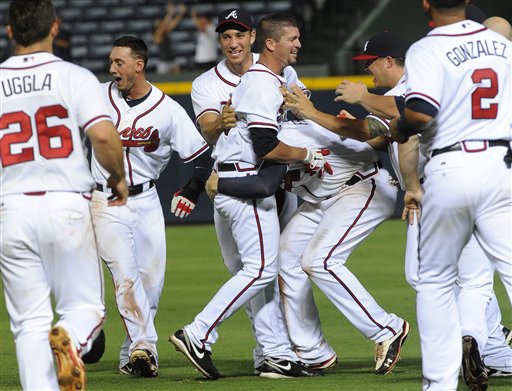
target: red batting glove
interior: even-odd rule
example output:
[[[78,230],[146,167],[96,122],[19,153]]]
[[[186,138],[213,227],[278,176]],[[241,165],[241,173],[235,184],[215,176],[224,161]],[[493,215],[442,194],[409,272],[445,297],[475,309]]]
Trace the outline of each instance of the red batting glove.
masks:
[[[195,207],[195,203],[180,194],[180,190],[174,194],[171,204],[171,211],[176,217],[181,218],[186,218],[193,211]]]

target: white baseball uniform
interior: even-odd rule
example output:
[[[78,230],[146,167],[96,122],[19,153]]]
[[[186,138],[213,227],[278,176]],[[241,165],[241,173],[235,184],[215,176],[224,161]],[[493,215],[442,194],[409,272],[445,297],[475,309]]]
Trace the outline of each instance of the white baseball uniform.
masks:
[[[473,233],[486,254],[495,264],[510,297],[512,299],[512,257],[511,238],[512,201],[511,196],[512,170],[503,162],[511,137],[511,81],[512,55],[510,42],[476,22],[464,21],[436,28],[424,38],[411,46],[406,56],[407,102],[416,99],[426,102],[438,110],[433,127],[422,133],[421,142],[427,155],[431,157],[425,168],[424,194],[420,221],[419,270],[417,288],[417,308],[422,354],[424,390],[456,390],[462,353],[461,344],[462,335],[454,289],[457,273],[457,261]]]
[[[6,305],[15,342],[22,389],[58,389],[53,357],[48,338],[54,315],[50,295],[54,296],[56,311],[59,317],[57,324],[66,329],[82,355],[88,351],[101,329],[105,313],[103,298],[103,278],[94,235],[90,209],[91,192],[94,182],[88,167],[83,135],[93,124],[109,119],[108,110],[101,96],[101,87],[94,75],[85,69],[67,62],[46,51],[30,54],[13,56],[0,65],[1,92],[0,135],[0,184],[1,192],[0,219],[1,243],[0,262]]]
[[[285,347],[288,337],[279,305],[280,300],[277,284],[271,283],[264,290],[256,294],[246,305],[248,315],[252,322],[257,344],[254,354],[254,363],[255,369],[261,365],[265,356],[284,358],[296,361],[297,357]],[[220,114],[224,105],[228,102],[240,80],[240,76],[232,73],[229,69],[224,58],[218,65],[196,78],[193,83],[191,97],[197,121],[203,114],[210,112]],[[216,229],[225,264],[228,270],[234,275],[239,272],[241,265],[240,253],[233,241],[233,236],[230,229],[220,219],[216,218]],[[285,201],[279,219],[281,229],[283,228],[297,207],[297,198],[290,193],[285,192]],[[284,71],[284,78],[291,83],[297,80],[296,71],[291,67],[286,67]],[[259,54],[253,53],[253,64],[258,60]]]
[[[184,328],[194,344],[202,349],[211,350],[211,346],[218,338],[217,327],[229,316],[268,286],[274,284],[278,271],[279,239],[279,224],[274,196],[262,199],[245,200],[219,194],[214,199],[215,212],[214,217],[221,250],[228,269],[234,274],[196,317],[194,321]],[[259,64],[254,64],[242,77],[238,86],[232,93],[232,104],[239,120],[237,126],[219,137],[213,153],[216,169],[220,177],[233,177],[257,174],[261,161],[255,154],[249,132],[250,127],[263,127],[278,130],[284,114],[279,110],[283,100],[278,87],[286,83],[285,79]],[[280,317],[274,315],[279,311],[266,305],[262,308],[263,315],[254,311],[253,303],[250,303],[253,317],[261,315],[268,316],[264,323],[269,328],[264,335],[254,319],[256,336],[264,356],[268,356],[297,361],[296,355],[291,351],[290,344],[286,334],[277,336],[269,332],[283,334]],[[277,291],[273,288],[263,294],[274,296]],[[257,304],[259,305],[273,301],[266,297]],[[227,100],[227,86],[225,93],[219,96],[221,100]],[[220,101],[216,109],[220,112]]]
[[[126,338],[120,350],[120,369],[128,363],[131,352],[136,349],[147,349],[157,358],[157,335],[153,321],[155,317],[164,280],[166,259],[165,223],[158,195],[154,183],[167,165],[174,150],[178,153],[183,162],[187,163],[206,151],[208,147],[184,109],[177,102],[152,85],[148,98],[131,108],[113,82],[103,84],[103,92],[109,104],[110,114],[119,132],[123,145],[125,167],[130,193],[127,203],[122,207],[110,208],[106,204],[112,190],[107,187],[107,175],[96,159],[92,158],[92,171],[99,191],[94,192],[93,207],[93,218],[100,254],[111,272],[115,288],[116,301],[127,332]]]
[[[307,274],[350,322],[367,337],[377,342],[390,338],[402,328],[404,321],[395,315],[384,311],[345,265],[350,254],[376,227],[393,213],[397,190],[391,183],[391,177],[385,169],[379,168],[377,154],[369,144],[341,137],[310,121],[284,123],[278,137],[283,141],[294,146],[310,145],[317,148],[327,148],[331,152],[326,158],[335,174],[325,176],[321,179],[304,172],[304,167],[297,164],[291,165],[287,176],[296,179],[292,182],[287,181],[287,185],[304,200],[284,230],[281,236],[281,262],[280,277],[283,283],[281,288],[288,330],[301,360],[307,363],[317,363],[325,349],[316,307],[308,280]],[[309,350],[314,345],[317,351]]]

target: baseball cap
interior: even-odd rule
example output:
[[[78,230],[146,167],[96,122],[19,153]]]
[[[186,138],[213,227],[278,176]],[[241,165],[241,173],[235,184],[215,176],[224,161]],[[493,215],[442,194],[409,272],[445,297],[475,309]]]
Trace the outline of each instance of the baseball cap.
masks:
[[[218,16],[218,23],[215,31],[220,32],[224,31],[231,27],[238,30],[242,27],[244,29],[240,31],[253,30],[253,22],[251,16],[245,11],[242,9],[232,8],[222,11]]]
[[[381,57],[385,57],[389,56],[395,58],[404,58],[409,45],[405,40],[398,35],[387,31],[371,36],[371,38],[364,44],[363,54],[352,57],[353,60],[369,60]]]

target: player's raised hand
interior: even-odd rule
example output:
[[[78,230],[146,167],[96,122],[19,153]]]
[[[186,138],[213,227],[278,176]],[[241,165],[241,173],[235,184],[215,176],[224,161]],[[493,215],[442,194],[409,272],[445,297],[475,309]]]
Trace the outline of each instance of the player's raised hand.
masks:
[[[309,118],[315,114],[316,110],[313,104],[299,87],[295,85],[290,86],[291,91],[290,91],[283,87],[281,87],[281,92],[284,98],[283,107],[286,110],[291,110],[294,114],[300,118]]]
[[[237,120],[235,111],[231,106],[231,99],[230,99],[223,108],[221,113],[219,117],[219,129],[223,129],[224,133],[227,134],[231,128],[235,127],[237,123]]]
[[[205,188],[205,190],[209,198],[213,201],[214,197],[217,195],[218,191],[218,185],[219,175],[214,171],[212,171],[212,172],[206,183]]]
[[[325,156],[329,155],[330,151],[326,149],[312,149],[306,148],[307,153],[306,157],[303,161],[306,167],[306,171],[312,176],[317,174],[319,178],[322,178],[325,171],[329,174],[333,174],[333,171],[329,163],[326,161]]]
[[[110,176],[107,181],[108,187],[112,188],[113,196],[112,198],[109,198],[108,205],[111,206],[120,206],[126,204],[128,196],[128,187],[126,181],[124,177],[118,179]]]
[[[356,104],[360,103],[365,95],[369,93],[366,85],[361,82],[354,83],[347,80],[343,80],[337,87],[335,91],[337,97],[333,100],[336,102],[342,101],[347,103]]]

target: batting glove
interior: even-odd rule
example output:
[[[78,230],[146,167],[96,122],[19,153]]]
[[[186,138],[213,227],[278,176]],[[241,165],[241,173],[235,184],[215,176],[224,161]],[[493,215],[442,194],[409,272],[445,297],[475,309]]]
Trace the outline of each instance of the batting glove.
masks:
[[[190,214],[194,209],[196,204],[192,201],[185,197],[181,195],[181,191],[179,191],[174,194],[171,204],[171,211],[176,217],[181,218],[185,218],[190,215]]]
[[[303,161],[306,167],[306,171],[312,176],[317,174],[319,178],[323,178],[324,172],[326,172],[333,175],[333,171],[329,163],[325,160],[325,156],[329,155],[330,151],[326,149],[311,149],[307,148],[307,153],[306,157]]]

